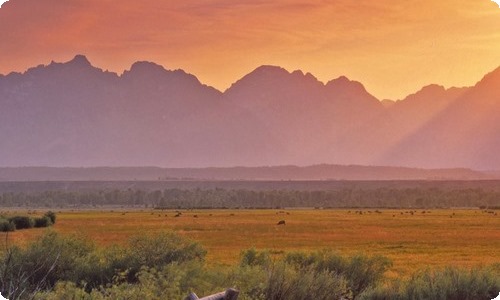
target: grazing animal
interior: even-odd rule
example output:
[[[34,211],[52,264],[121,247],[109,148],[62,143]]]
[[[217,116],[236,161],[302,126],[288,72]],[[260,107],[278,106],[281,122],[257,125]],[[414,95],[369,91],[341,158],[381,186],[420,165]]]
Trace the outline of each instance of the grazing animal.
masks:
[[[281,220],[276,224],[279,225],[286,225],[286,224],[285,220]]]

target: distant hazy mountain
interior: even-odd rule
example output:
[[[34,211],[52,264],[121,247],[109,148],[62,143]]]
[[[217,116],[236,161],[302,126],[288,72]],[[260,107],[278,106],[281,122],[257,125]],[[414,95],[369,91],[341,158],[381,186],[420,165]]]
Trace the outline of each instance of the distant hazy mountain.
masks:
[[[352,180],[356,181],[363,180],[475,180],[498,179],[500,174],[496,174],[485,172],[480,172],[462,168],[448,169],[425,169],[398,167],[360,166],[353,165],[347,166],[323,164],[303,167],[295,166],[247,167],[239,167],[179,168],[139,167],[104,167],[74,168],[66,167],[62,168],[46,167],[0,167],[0,182],[11,181],[36,181],[40,182],[51,181],[180,181],[219,181],[223,180],[266,181],[298,180],[302,181],[315,180]]]
[[[500,68],[489,74],[474,87],[445,89],[437,85],[430,85],[400,101],[380,101],[368,93],[361,83],[341,77],[324,84],[310,74],[299,71],[289,72],[276,66],[262,66],[240,79],[224,92],[202,84],[196,77],[181,70],[170,71],[151,62],[137,62],[121,75],[96,68],[83,56],[78,55],[72,61],[39,66],[22,73],[13,73],[0,77],[0,166],[129,166],[152,165],[174,167],[242,166],[337,164],[382,165],[434,168],[451,168],[460,167],[489,170],[500,169],[500,133]]]
[[[500,68],[485,76],[475,87],[458,89],[453,88],[445,91],[437,92],[441,96],[423,97],[419,102],[426,106],[420,109],[410,107],[403,109],[402,115],[407,115],[407,120],[413,121],[412,129],[390,148],[386,152],[382,159],[376,162],[383,164],[428,167],[441,166],[439,167],[468,166],[477,169],[500,169],[500,121]],[[406,124],[401,119],[397,124]],[[410,99],[401,102],[402,106]],[[426,110],[430,117],[425,114]],[[411,114],[415,115],[412,120]],[[395,105],[393,109],[399,108]],[[433,100],[438,103],[431,102]]]

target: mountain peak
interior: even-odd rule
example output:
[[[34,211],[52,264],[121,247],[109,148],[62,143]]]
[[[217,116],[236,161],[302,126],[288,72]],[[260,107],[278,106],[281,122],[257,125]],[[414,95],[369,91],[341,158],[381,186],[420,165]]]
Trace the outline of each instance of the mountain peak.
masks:
[[[423,87],[420,91],[421,92],[428,91],[437,92],[441,92],[447,90],[444,87],[444,86],[436,84],[430,84],[428,85]]]
[[[274,76],[284,74],[289,74],[289,72],[283,68],[278,66],[268,65],[261,65],[254,70],[248,75],[269,75]]]
[[[130,70],[124,71],[122,77],[127,78],[127,77],[136,78],[147,78],[158,77],[160,78],[165,76],[169,72],[162,66],[158,64],[152,62],[144,61],[139,61],[132,64]]]
[[[345,76],[341,76],[337,78],[330,81],[325,86],[331,89],[340,90],[346,91],[347,90],[356,90],[366,92],[365,88],[360,82],[351,80]]]
[[[160,72],[165,72],[166,70],[164,67],[155,63],[146,61],[139,61],[134,63],[133,63],[130,69],[130,72],[148,73],[155,72],[155,73]]]
[[[337,78],[330,81],[327,83],[347,83],[352,81],[345,76],[343,75]]]
[[[91,64],[89,61],[86,56],[82,55],[78,54],[80,55],[76,55],[73,59],[68,62],[68,64],[85,67],[91,66]]]
[[[425,98],[439,96],[446,92],[446,90],[443,86],[435,84],[429,84],[429,85],[422,87],[420,90],[413,94],[409,95],[406,99],[418,97],[427,97]]]

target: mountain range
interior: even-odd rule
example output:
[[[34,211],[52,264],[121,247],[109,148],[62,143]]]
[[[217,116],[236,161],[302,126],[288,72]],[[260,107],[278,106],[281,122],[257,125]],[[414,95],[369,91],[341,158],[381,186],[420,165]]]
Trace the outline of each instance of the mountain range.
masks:
[[[181,70],[168,70],[152,62],[137,62],[121,75],[94,67],[85,56],[77,55],[72,61],[38,66],[21,73],[0,74],[0,166],[150,166],[181,167],[297,165],[301,166],[321,164],[399,166],[418,168],[469,168],[477,170],[500,170],[500,164],[500,78],[500,67],[488,74],[474,86],[448,89],[438,85],[429,85],[399,101],[381,101],[369,93],[361,83],[342,77],[323,83],[310,74],[299,71],[290,72],[277,66],[261,66],[239,80],[224,92],[203,84],[194,76]]]
[[[481,172],[463,168],[441,169],[426,169],[399,167],[345,165],[331,165],[323,164],[303,167],[296,166],[240,167],[177,168],[141,167],[42,167],[0,167],[0,182],[8,183],[23,182],[94,182],[98,181],[115,182],[131,181],[163,182],[185,182],[200,181],[204,182],[233,181],[300,181],[304,182],[315,181],[415,181],[460,181],[469,180],[491,182],[500,179],[499,174]]]

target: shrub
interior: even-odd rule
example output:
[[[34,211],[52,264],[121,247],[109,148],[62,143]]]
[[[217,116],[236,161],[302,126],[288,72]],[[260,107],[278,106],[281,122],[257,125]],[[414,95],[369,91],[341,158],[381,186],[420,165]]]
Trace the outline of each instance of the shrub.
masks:
[[[160,269],[154,268],[142,268],[137,275],[137,283],[117,282],[88,291],[72,282],[59,282],[55,287],[53,291],[43,293],[39,293],[35,299],[40,300],[78,299],[85,300],[104,300],[127,299],[145,299],[152,300],[175,299],[183,299],[190,292],[186,287],[193,279],[193,271],[198,272],[202,271],[195,277],[199,279],[204,276],[203,271],[199,265],[183,264],[172,263]],[[223,288],[215,288],[206,294],[218,292]],[[191,288],[196,288],[197,292],[203,293],[198,285]]]
[[[14,223],[10,221],[7,219],[0,219],[0,232],[6,232],[15,231],[16,228]]]
[[[75,270],[80,258],[86,256],[92,250],[91,246],[82,240],[70,237],[59,237],[55,232],[49,231],[24,249],[15,247],[11,248],[4,254],[2,268],[0,274],[1,292],[9,299],[25,298],[25,294],[45,289],[49,289],[53,287],[58,280],[69,280],[75,277],[74,270]]]
[[[44,216],[49,218],[50,219],[52,224],[55,224],[56,222],[56,214],[54,212],[50,211],[48,211]]]
[[[52,225],[53,224],[50,218],[46,216],[42,216],[44,217],[36,218],[34,220],[34,226],[35,228],[48,227]]]
[[[476,269],[466,270],[449,267],[443,270],[431,271],[426,271],[418,273],[411,278],[405,287],[400,297],[406,299],[456,299],[471,300],[492,299],[498,295],[500,291],[500,276],[487,269]]]
[[[159,268],[172,263],[182,263],[190,261],[203,261],[206,254],[206,250],[202,248],[199,244],[172,232],[165,232],[155,235],[145,235],[133,237],[129,242],[129,246],[120,253],[115,253],[116,255],[112,258],[110,267],[116,270],[125,271],[128,273],[126,280],[130,282],[137,282],[137,274],[142,267],[155,268]]]
[[[35,224],[35,222],[33,218],[25,216],[16,216],[9,218],[10,223],[11,222],[14,223],[16,229],[26,229],[33,228]]]
[[[242,300],[249,299],[299,299],[339,299],[348,293],[347,282],[342,275],[336,273],[326,269],[317,268],[317,265],[304,261],[309,258],[307,254],[298,252],[289,254],[286,258],[273,263],[270,257],[269,251],[258,251],[253,248],[242,252],[240,266],[231,273],[229,282],[240,289],[242,293],[241,296]]]
[[[400,299],[427,299],[431,300],[450,299],[473,300],[492,299],[500,294],[500,277],[497,271],[492,268],[476,268],[469,270],[452,267],[448,267],[444,269],[432,271],[428,270],[417,272],[407,282],[396,281],[386,286],[380,286],[367,291],[361,295],[361,299],[379,300]]]
[[[325,250],[306,254],[301,252],[291,253],[286,256],[285,260],[290,263],[299,266],[303,268],[312,266],[319,271],[326,271],[341,275],[346,279],[353,298],[355,298],[365,290],[376,285],[383,277],[385,272],[391,265],[390,259],[380,256],[369,257],[364,255],[357,255],[349,258],[343,257],[331,251]]]
[[[271,262],[271,259],[269,251],[265,250],[266,251],[259,251],[254,248],[251,248],[241,252],[240,257],[241,255],[240,264],[240,265],[245,266],[243,265],[254,266],[269,266]]]
[[[283,263],[277,265],[272,269],[264,291],[264,299],[275,300],[288,299],[299,300],[316,299],[321,300],[336,299],[340,299],[347,294],[347,289],[346,282],[343,277],[327,270],[318,270],[311,266],[304,268],[297,268],[287,264]]]
[[[165,232],[157,235],[143,235],[134,237],[130,240],[129,247],[129,255],[128,259],[132,261],[136,261],[142,266],[151,267],[160,267],[175,262],[179,263],[194,260],[203,260],[207,252],[197,243],[172,232]]]
[[[123,260],[125,249],[115,246],[104,249],[96,249],[88,254],[79,258],[75,266],[74,275],[71,279],[72,282],[78,283],[84,285],[86,290],[90,292],[91,289],[110,284],[113,282],[117,275],[117,269],[127,270],[126,262]]]

